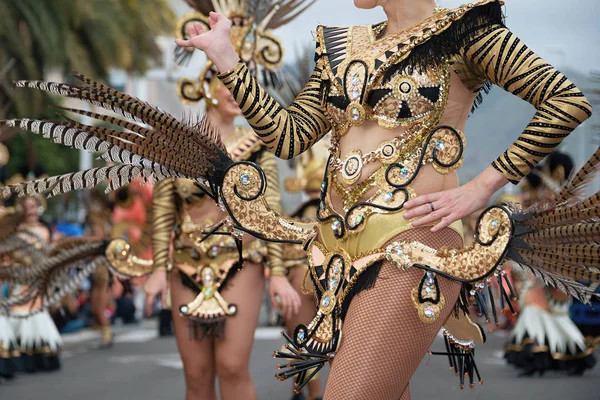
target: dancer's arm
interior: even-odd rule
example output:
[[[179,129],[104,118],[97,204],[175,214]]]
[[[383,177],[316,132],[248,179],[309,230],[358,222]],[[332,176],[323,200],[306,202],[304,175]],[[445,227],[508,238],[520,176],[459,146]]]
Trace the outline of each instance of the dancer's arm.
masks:
[[[276,307],[280,308],[282,313],[285,318],[289,318],[298,312],[301,302],[300,297],[296,290],[290,284],[286,275],[286,269],[283,263],[283,243],[267,242],[266,245],[268,253],[269,266],[270,270],[270,284],[269,289],[272,303]],[[276,159],[274,155],[267,151],[263,151],[257,161],[265,173],[267,180],[267,184],[264,197],[271,209],[279,213],[282,211],[278,171]]]
[[[144,290],[146,294],[146,310],[148,310],[156,296],[160,294],[163,307],[166,307],[167,287],[167,272],[169,261],[170,246],[172,233],[176,218],[175,191],[174,180],[170,179],[166,179],[156,183],[153,188],[153,218],[152,225],[153,231],[152,235],[153,257],[153,271],[151,276],[144,284]]]
[[[186,47],[194,47],[204,51],[220,71],[219,77],[239,104],[244,115],[256,133],[270,150],[274,152],[277,157],[289,159],[305,151],[324,136],[331,128],[325,114],[321,81],[322,66],[319,60],[309,81],[291,105],[286,110],[261,88],[244,63],[239,62],[239,58],[229,40],[230,21],[220,14],[211,13],[209,19],[211,30],[207,32],[199,26],[191,26],[189,40],[175,40],[178,45]]]
[[[432,230],[436,231],[465,216],[487,205],[492,194],[509,182],[516,183],[546,156],[556,148],[568,134],[591,115],[591,106],[580,90],[555,68],[538,56],[504,26],[496,25],[479,32],[464,48],[463,61],[474,78],[483,81],[488,80],[498,86],[532,104],[537,111],[530,122],[514,143],[474,180],[458,188],[420,196],[406,203],[405,208],[410,209],[404,216],[408,218],[426,215],[412,224],[418,226],[442,219]]]

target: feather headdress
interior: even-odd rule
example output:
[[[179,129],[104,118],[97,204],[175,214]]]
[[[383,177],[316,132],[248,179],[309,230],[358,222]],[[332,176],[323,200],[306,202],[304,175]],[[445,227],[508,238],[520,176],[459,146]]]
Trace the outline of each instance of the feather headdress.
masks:
[[[232,21],[231,34],[231,40],[241,60],[249,65],[251,70],[257,73],[263,85],[281,88],[282,84],[278,78],[276,72],[281,65],[283,60],[284,51],[281,41],[270,31],[290,22],[313,4],[317,0],[185,0],[196,12],[186,15],[178,21],[176,34],[178,38],[188,39],[188,25],[199,22],[205,30],[210,30],[208,16],[211,11],[220,12]],[[214,66],[209,60],[196,80],[184,78],[178,82],[177,92],[182,101],[190,103],[198,102],[203,98],[211,96],[209,85],[214,73]],[[175,59],[180,65],[189,62],[194,49],[178,47],[175,50]]]

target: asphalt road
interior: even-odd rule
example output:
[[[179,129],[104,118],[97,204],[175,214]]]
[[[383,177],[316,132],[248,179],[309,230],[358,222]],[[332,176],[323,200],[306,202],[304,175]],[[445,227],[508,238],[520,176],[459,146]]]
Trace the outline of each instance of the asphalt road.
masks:
[[[62,371],[18,376],[13,380],[0,383],[0,399],[43,400],[143,400],[184,399],[184,382],[181,364],[173,338],[157,338],[155,328],[152,323],[147,322],[139,326],[117,328],[118,335],[114,347],[108,350],[96,350],[92,347],[98,335],[90,331],[84,331],[65,337]],[[499,334],[491,334],[487,344],[478,348],[477,361],[485,383],[472,389],[459,390],[457,378],[448,370],[446,358],[437,356],[426,356],[411,382],[412,399],[456,399],[467,400],[478,399],[493,400],[497,399],[600,400],[600,366],[581,377],[570,377],[549,373],[543,377],[527,378],[517,377],[517,372],[504,364],[500,351],[504,338]],[[277,361],[271,358],[273,350],[280,347],[283,342],[279,335],[280,328],[258,328],[251,361],[251,373],[257,387],[259,399],[281,400],[290,398],[291,382],[279,382],[273,376]],[[431,348],[441,350],[444,345],[438,340]],[[321,376],[326,379],[326,372]]]

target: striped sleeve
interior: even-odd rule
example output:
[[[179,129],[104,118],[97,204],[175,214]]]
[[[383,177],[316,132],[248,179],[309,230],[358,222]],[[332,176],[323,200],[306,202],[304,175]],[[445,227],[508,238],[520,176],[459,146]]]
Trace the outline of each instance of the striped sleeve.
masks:
[[[169,261],[169,255],[172,232],[176,221],[175,184],[173,179],[166,179],[156,183],[153,188],[153,210],[152,231],[153,261],[153,270],[162,269],[166,269]]]
[[[331,128],[325,114],[321,84],[322,69],[318,62],[307,84],[288,108],[284,108],[259,86],[256,80],[244,63],[240,62],[230,69],[218,75],[221,80],[230,91],[238,104],[247,120],[254,130],[264,143],[277,157],[289,159],[305,151],[323,137]]]
[[[264,196],[267,203],[272,210],[278,212],[282,211],[278,169],[276,160],[273,154],[269,151],[263,150],[260,155],[257,161],[265,173],[267,180],[267,185]],[[286,270],[283,264],[283,243],[267,242],[266,244],[268,255],[269,265],[272,275],[286,275]]]
[[[591,116],[591,105],[579,89],[560,72],[533,52],[517,37],[504,26],[495,25],[476,35],[466,46],[464,50],[465,63],[469,64],[471,70],[483,80],[488,80],[533,105],[536,109],[535,114],[525,129],[511,146],[492,163],[493,167],[503,174],[511,183],[517,183],[546,156],[552,152],[578,125]]]

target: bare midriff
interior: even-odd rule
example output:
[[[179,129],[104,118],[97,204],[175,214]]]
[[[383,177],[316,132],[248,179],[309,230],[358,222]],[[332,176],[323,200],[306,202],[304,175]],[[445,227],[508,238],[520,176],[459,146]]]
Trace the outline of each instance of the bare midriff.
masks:
[[[227,214],[221,210],[217,204],[211,199],[205,196],[201,199],[194,200],[194,202],[190,205],[185,205],[187,213],[191,218],[192,222],[199,227],[204,227],[204,231],[209,231],[215,227],[215,225],[224,220]],[[183,232],[180,238],[181,242],[186,246],[193,246],[188,236],[188,232]],[[244,235],[243,239],[243,243],[248,244],[256,239],[250,235]],[[200,238],[203,236],[201,231],[191,232],[195,237]],[[229,236],[220,235],[225,240],[229,238]],[[223,231],[226,227],[221,227],[218,231]],[[183,220],[184,213],[182,212],[180,218]]]
[[[347,133],[340,138],[340,154],[342,158],[352,150],[359,149],[365,154],[376,149],[382,142],[391,140],[396,137],[401,137],[406,128],[401,127],[390,129],[383,128],[375,121],[365,121],[362,125],[351,127]],[[463,132],[476,95],[469,90],[455,73],[450,72],[450,89],[447,102],[441,120],[437,125],[447,125]],[[410,185],[417,195],[433,193],[454,188],[459,185],[458,178],[455,170],[444,175],[437,172],[431,165],[422,166],[416,178]],[[377,171],[383,165],[377,161],[364,164],[360,179],[348,188],[354,187]],[[342,200],[340,196],[335,190],[331,189],[330,194],[333,208],[339,213],[342,209]],[[377,188],[373,186],[360,200],[365,200],[374,194]],[[338,177],[341,181],[341,173],[338,172]]]

